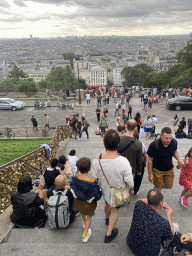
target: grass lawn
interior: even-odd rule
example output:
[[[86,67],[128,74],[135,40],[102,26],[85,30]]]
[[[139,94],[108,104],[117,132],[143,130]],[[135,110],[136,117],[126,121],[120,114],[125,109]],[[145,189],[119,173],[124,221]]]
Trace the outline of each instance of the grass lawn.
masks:
[[[13,160],[39,148],[41,144],[48,144],[51,142],[51,138],[43,138],[41,139],[1,139],[0,142],[0,166],[5,164]]]

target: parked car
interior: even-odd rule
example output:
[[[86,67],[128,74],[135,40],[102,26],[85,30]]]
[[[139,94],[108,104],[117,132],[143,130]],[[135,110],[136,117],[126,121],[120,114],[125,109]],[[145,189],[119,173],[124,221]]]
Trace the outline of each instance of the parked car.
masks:
[[[14,111],[18,109],[22,109],[25,108],[25,103],[20,101],[15,101],[14,99],[8,98],[0,98],[0,109],[10,109],[14,110]]]
[[[168,100],[167,103],[167,107],[170,109],[175,109],[176,111],[185,110],[192,110],[192,97],[181,96],[179,97],[173,98]]]

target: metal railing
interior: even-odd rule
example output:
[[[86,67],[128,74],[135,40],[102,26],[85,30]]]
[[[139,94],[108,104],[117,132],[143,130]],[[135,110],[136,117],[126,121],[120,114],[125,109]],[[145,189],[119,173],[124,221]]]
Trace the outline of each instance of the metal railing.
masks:
[[[33,180],[38,176],[43,174],[44,170],[50,165],[49,159],[46,158],[46,153],[44,148],[40,148],[36,150],[14,160],[0,167],[0,213],[4,212],[5,210],[10,204],[11,193],[17,190],[17,185],[20,178],[24,176],[30,176]],[[64,140],[72,135],[72,131],[71,127],[67,126],[60,126],[55,129],[51,143],[49,145],[52,151],[51,154],[50,159],[54,157],[57,151],[59,144],[59,142]]]
[[[0,139],[3,138],[15,138],[13,137],[20,138],[29,138],[40,137],[38,138],[45,137],[53,137],[55,131],[55,127],[50,127],[50,129],[43,127],[38,127],[38,131],[35,130],[31,127],[20,127],[16,128],[10,128],[0,129]]]

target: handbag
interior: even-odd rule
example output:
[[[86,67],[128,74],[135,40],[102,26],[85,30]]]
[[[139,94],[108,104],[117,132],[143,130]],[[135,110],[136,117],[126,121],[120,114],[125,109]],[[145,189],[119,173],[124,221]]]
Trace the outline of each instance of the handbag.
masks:
[[[128,205],[130,202],[129,193],[129,191],[126,185],[124,188],[118,188],[111,186],[105,174],[101,165],[101,161],[100,161],[102,153],[101,155],[100,153],[99,161],[100,167],[103,174],[110,188],[111,200],[111,201],[110,205],[115,208],[115,207],[124,206]]]

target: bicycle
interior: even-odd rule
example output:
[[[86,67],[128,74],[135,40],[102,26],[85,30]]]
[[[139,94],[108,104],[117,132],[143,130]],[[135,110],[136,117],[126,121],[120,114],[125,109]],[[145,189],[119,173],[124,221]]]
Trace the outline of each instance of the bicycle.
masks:
[[[34,105],[35,109],[45,109],[45,104],[40,100],[35,100],[35,101]]]
[[[12,128],[5,128],[5,130],[1,131],[0,132],[0,137],[5,137],[10,138],[11,137],[15,137],[15,134],[12,130]]]
[[[63,110],[67,110],[66,109],[65,103],[60,101],[61,100],[58,100],[57,105],[57,107],[62,108]]]

